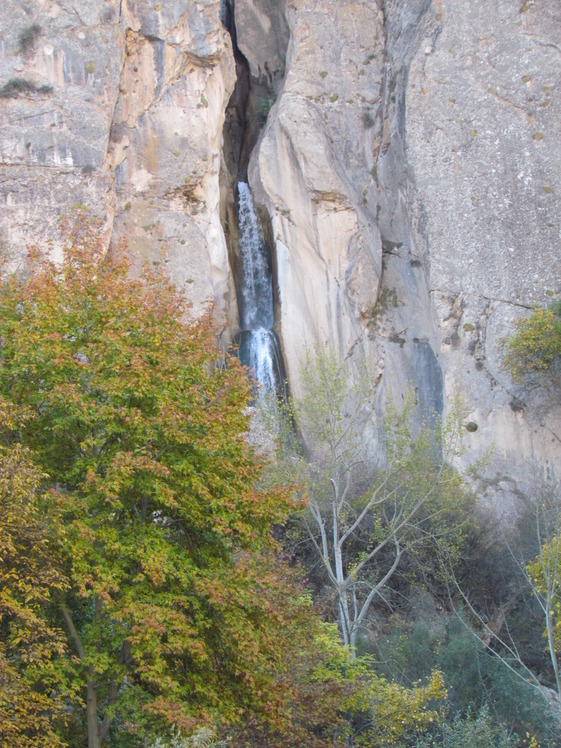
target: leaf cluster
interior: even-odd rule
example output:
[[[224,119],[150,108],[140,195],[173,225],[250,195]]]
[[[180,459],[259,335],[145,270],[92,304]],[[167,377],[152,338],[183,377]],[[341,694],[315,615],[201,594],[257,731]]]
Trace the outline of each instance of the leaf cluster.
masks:
[[[535,307],[529,316],[517,321],[515,333],[506,341],[506,351],[502,366],[510,372],[514,382],[522,382],[526,376],[532,373],[546,373],[551,371],[555,362],[561,354],[561,318],[557,307],[545,308]]]

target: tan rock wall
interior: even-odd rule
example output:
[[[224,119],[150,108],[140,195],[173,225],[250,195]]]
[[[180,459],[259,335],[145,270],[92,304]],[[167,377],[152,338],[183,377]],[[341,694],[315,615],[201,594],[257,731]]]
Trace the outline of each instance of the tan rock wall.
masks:
[[[56,239],[59,216],[78,202],[107,218],[107,235],[114,241],[125,235],[136,260],[164,262],[195,306],[208,299],[216,304],[218,317],[235,318],[236,311],[226,249],[219,217],[219,177],[224,113],[235,79],[230,37],[219,21],[219,0],[188,3],[178,0],[159,3],[136,0],[81,0],[70,4],[62,0],[36,0],[23,6],[18,0],[6,0],[0,11],[3,33],[0,63],[1,86],[16,78],[29,81],[38,91],[25,91],[14,98],[0,95],[0,217],[4,242],[18,251],[35,238],[39,240]],[[19,39],[35,26],[39,31],[30,49],[23,49]],[[41,93],[41,85],[53,89]]]
[[[380,105],[384,48],[382,15],[372,2],[313,2],[306,0],[286,6],[291,35],[284,83],[250,167],[250,181],[256,197],[265,204],[272,219],[278,270],[279,315],[278,324],[286,357],[289,378],[294,389],[298,389],[298,370],[308,351],[328,342],[343,358],[353,356],[357,368],[373,362],[369,342],[365,335],[365,322],[376,301],[381,272],[381,245],[372,193],[370,138],[365,119]]]
[[[286,6],[291,33],[285,82],[250,166],[252,187],[271,215],[278,263],[279,323],[292,388],[298,390],[298,368],[308,350],[327,343],[359,368],[366,365],[374,377],[382,370],[376,404],[378,410],[390,396],[398,399],[411,383],[422,407],[446,413],[458,392],[466,406],[465,422],[477,423],[477,431],[464,431],[465,452],[461,466],[486,456],[483,472],[489,500],[506,508],[518,489],[529,491],[538,472],[551,476],[560,470],[559,394],[540,387],[515,387],[501,367],[503,338],[512,331],[512,322],[536,303],[544,304],[561,294],[560,247],[561,151],[558,143],[561,67],[561,5],[469,0],[389,0],[381,13],[373,3],[304,1]]]

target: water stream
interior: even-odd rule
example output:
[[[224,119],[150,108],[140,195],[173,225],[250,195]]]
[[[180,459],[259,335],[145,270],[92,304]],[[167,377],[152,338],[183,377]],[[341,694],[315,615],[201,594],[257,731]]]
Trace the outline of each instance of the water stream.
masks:
[[[278,339],[273,331],[274,317],[273,289],[271,259],[255,209],[248,183],[238,182],[238,193],[239,250],[241,263],[239,303],[240,323],[239,355],[242,362],[249,367],[255,380],[259,385],[259,396],[275,393],[282,394],[284,386],[283,368]]]

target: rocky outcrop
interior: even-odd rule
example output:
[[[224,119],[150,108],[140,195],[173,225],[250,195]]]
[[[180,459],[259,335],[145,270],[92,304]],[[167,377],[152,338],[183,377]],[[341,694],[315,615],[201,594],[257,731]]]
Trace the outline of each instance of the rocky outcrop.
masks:
[[[0,214],[4,242],[18,250],[32,239],[56,241],[59,216],[80,202],[106,218],[108,240],[115,242],[126,235],[133,257],[164,263],[195,306],[208,298],[216,304],[218,317],[235,318],[235,297],[219,215],[219,176],[225,108],[235,82],[230,37],[219,22],[219,0],[148,2],[141,0],[52,0],[22,4],[19,0],[6,0],[0,11],[3,33],[0,67],[0,147],[2,158],[0,173]]]
[[[59,214],[80,201],[106,217],[108,242],[126,236],[136,258],[163,263],[195,304],[210,297],[232,335],[238,327],[232,266],[236,269],[235,181],[247,176],[266,221],[275,266],[276,322],[293,391],[299,391],[299,366],[316,346],[330,344],[353,373],[367,371],[375,389],[374,416],[413,384],[423,413],[447,414],[457,391],[465,402],[463,466],[492,454],[483,469],[489,500],[508,508],[508,496],[530,491],[534,473],[541,470],[550,478],[560,469],[560,411],[558,394],[541,387],[516,387],[501,367],[501,343],[517,317],[561,294],[558,257],[561,228],[561,149],[558,142],[561,101],[561,6],[529,0],[201,0],[121,0],[4,0],[1,10],[0,83],[0,239],[17,253],[32,238],[55,239]],[[376,426],[368,433],[376,449]]]
[[[344,358],[352,353],[358,367],[375,360],[367,334],[367,322],[374,313],[382,271],[382,243],[376,219],[375,185],[371,173],[374,163],[370,128],[382,100],[385,43],[383,15],[372,2],[328,2],[287,3],[287,16],[291,32],[284,83],[250,167],[250,181],[257,199],[264,203],[271,218],[276,253],[279,306],[279,328],[286,357],[290,383],[298,390],[298,369],[305,359],[307,351],[327,342]]]
[[[486,469],[490,499],[496,501],[516,488],[531,491],[538,469],[550,478],[559,470],[561,438],[559,397],[542,388],[516,388],[502,368],[502,339],[512,332],[512,322],[535,304],[547,304],[561,293],[561,269],[559,264],[561,199],[561,152],[557,135],[561,112],[561,6],[557,3],[444,0],[430,7],[435,19],[411,62],[405,93],[407,160],[413,186],[409,201],[413,242],[425,269],[439,343],[438,357],[444,374],[446,396],[459,389],[469,412],[465,418],[478,430],[465,432],[466,460],[491,456]]]

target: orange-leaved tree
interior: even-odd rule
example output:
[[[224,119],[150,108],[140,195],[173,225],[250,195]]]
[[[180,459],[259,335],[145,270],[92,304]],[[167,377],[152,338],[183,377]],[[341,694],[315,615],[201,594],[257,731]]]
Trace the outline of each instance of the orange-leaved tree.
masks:
[[[248,381],[239,363],[221,358],[210,313],[192,317],[183,297],[157,268],[132,279],[124,251],[105,256],[100,229],[81,215],[65,228],[64,261],[58,266],[34,250],[24,274],[5,274],[0,291],[0,396],[33,415],[18,421],[21,443],[33,456],[50,498],[37,504],[39,526],[50,535],[52,579],[43,607],[49,607],[45,635],[58,658],[51,685],[30,682],[29,699],[49,696],[53,710],[66,703],[64,721],[50,721],[60,745],[132,745],[173,725],[187,734],[208,722],[237,723],[251,712],[273,722],[286,718],[274,704],[279,700],[275,632],[290,626],[289,614],[276,609],[267,595],[261,593],[258,573],[248,574],[246,553],[256,560],[270,542],[270,527],[284,517],[291,502],[285,489],[260,490],[261,463],[247,443]],[[31,470],[29,491],[36,492],[38,477]],[[15,635],[10,646],[19,647]]]
[[[66,702],[57,662],[59,658],[69,656],[63,631],[52,623],[56,598],[67,589],[67,581],[59,566],[56,549],[50,541],[50,535],[40,506],[49,499],[41,494],[41,474],[33,463],[29,451],[18,442],[18,424],[24,423],[29,416],[24,409],[12,406],[0,398],[0,745],[12,748],[57,748],[63,745],[57,734],[57,727],[64,727],[67,720]],[[56,513],[52,513],[52,522],[56,522]]]

